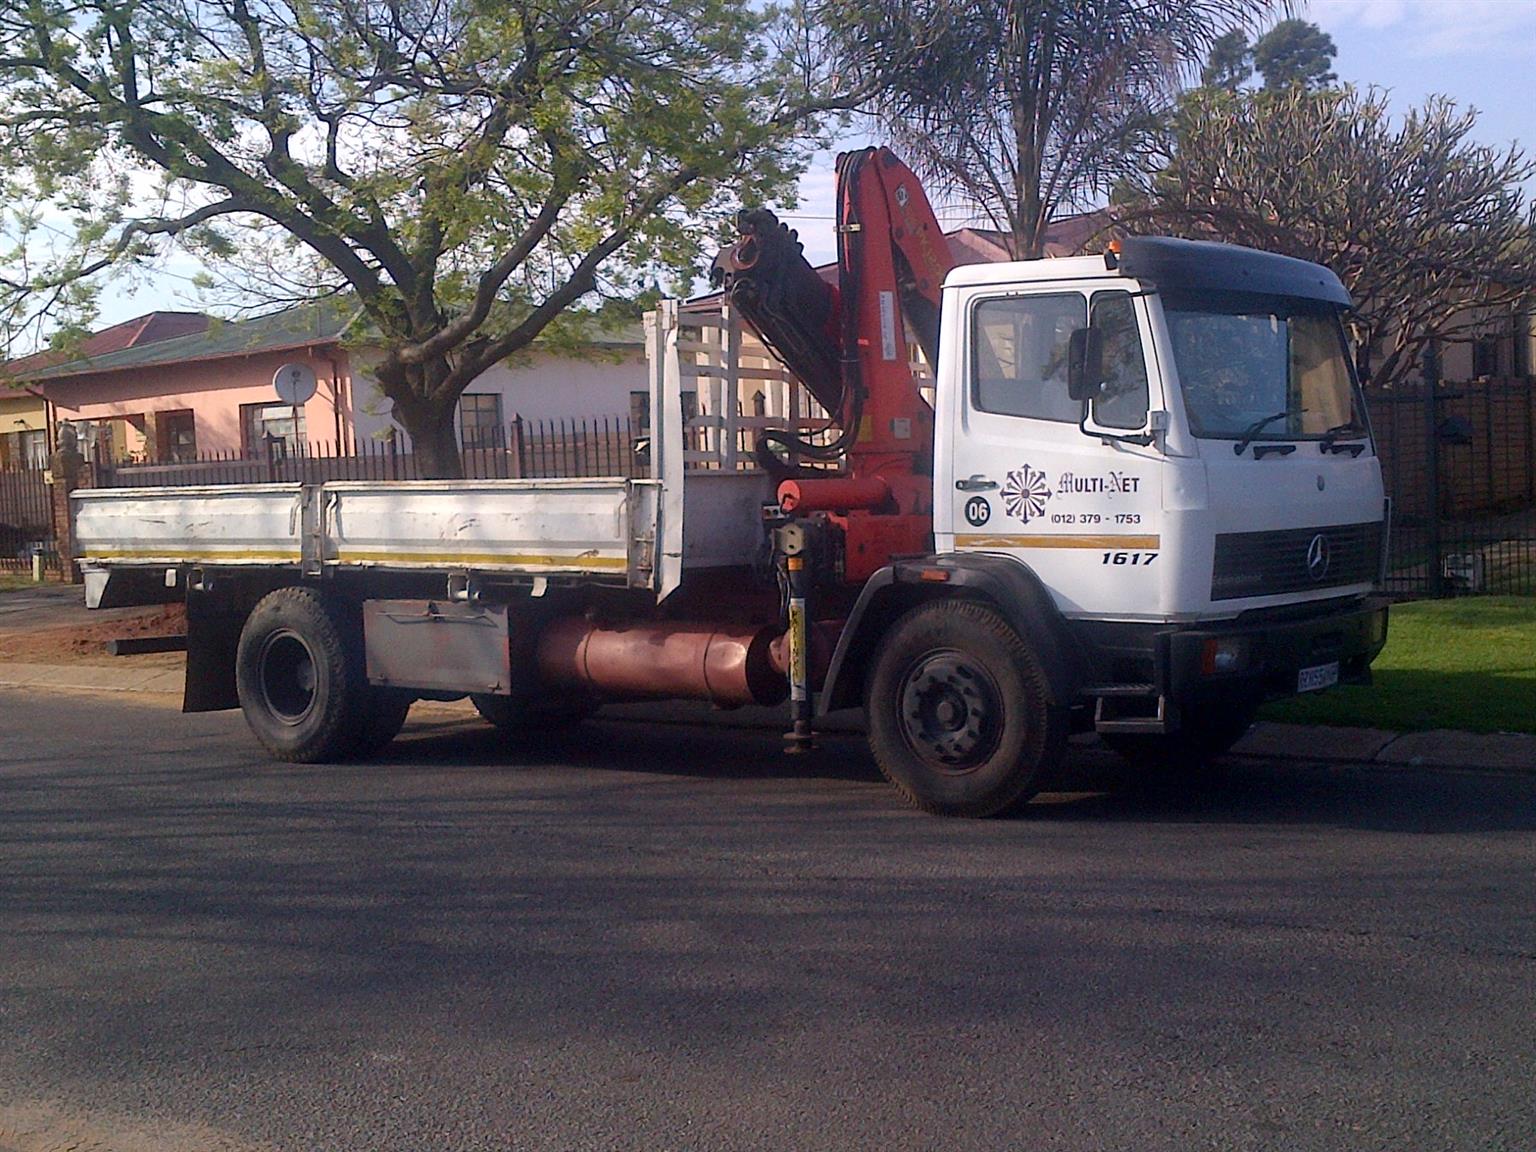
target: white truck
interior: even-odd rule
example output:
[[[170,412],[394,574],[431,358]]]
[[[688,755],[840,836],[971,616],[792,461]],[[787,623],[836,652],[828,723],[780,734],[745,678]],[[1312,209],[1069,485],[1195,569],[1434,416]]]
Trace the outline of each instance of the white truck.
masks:
[[[818,715],[862,706],[877,763],[908,800],[936,814],[990,816],[1029,799],[1065,757],[1068,733],[1092,729],[1133,761],[1193,767],[1230,747],[1266,698],[1365,681],[1387,634],[1380,587],[1387,520],[1380,471],[1339,317],[1350,298],[1326,268],[1225,244],[1129,237],[1102,255],[954,268],[916,178],[883,148],[840,157],[840,282],[832,287],[807,266],[793,237],[766,212],[742,214],[742,239],[718,262],[723,314],[701,317],[669,302],[647,320],[651,369],[648,473],[638,479],[375,482],[82,490],[74,495],[75,539],[92,607],[185,599],[188,617],[186,710],[241,707],[260,742],[278,759],[322,761],[369,755],[395,736],[413,699],[469,696],[487,719],[512,733],[574,722],[608,699],[700,698],[726,706],[790,702],[791,748],[805,745]],[[908,334],[924,347],[933,380],[923,380]]]

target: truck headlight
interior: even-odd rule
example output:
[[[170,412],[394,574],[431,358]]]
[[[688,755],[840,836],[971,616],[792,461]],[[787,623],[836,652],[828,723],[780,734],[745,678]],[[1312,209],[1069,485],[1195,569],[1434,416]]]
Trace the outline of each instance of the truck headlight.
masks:
[[[1203,675],[1210,676],[1237,672],[1247,665],[1249,656],[1249,643],[1247,639],[1238,637],[1207,638],[1203,643],[1201,657],[1201,670]]]

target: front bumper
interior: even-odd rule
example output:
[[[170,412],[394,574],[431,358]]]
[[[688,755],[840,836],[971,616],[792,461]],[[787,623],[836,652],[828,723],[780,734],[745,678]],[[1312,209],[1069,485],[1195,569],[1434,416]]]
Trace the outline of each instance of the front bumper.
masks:
[[[1314,615],[1298,609],[1289,613],[1250,614],[1216,625],[1162,633],[1157,640],[1155,665],[1161,694],[1173,703],[1184,704],[1224,699],[1249,700],[1296,695],[1301,671],[1338,665],[1338,683],[1369,683],[1370,665],[1385,644],[1389,601],[1383,597],[1369,597]],[[1213,667],[1212,653],[1217,650],[1238,654],[1238,659],[1221,662],[1230,666]]]

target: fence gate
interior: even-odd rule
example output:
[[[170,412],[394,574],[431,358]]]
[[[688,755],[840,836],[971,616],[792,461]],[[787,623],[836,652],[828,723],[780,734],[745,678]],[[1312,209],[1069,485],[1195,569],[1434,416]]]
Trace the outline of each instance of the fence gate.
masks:
[[[45,470],[33,467],[0,469],[0,571],[31,573],[34,553],[42,553],[49,571],[59,570],[54,548],[50,488]]]
[[[1395,593],[1432,596],[1491,593],[1536,595],[1536,389],[1528,378],[1442,383],[1435,389],[1416,383],[1391,392],[1367,391],[1367,404],[1377,441],[1387,493],[1394,505],[1387,589]]]

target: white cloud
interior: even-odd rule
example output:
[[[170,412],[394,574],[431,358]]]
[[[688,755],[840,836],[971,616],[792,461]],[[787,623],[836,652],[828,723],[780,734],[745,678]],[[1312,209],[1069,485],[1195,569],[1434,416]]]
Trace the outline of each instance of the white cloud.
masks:
[[[1352,28],[1381,35],[1394,51],[1410,58],[1485,57],[1491,54],[1536,59],[1536,3],[1531,0],[1310,0],[1302,15],[1326,29],[1342,30]]]
[[[1306,14],[1315,20],[1329,18],[1373,29],[1387,28],[1397,24],[1405,18],[1407,10],[1406,0],[1311,0]]]

